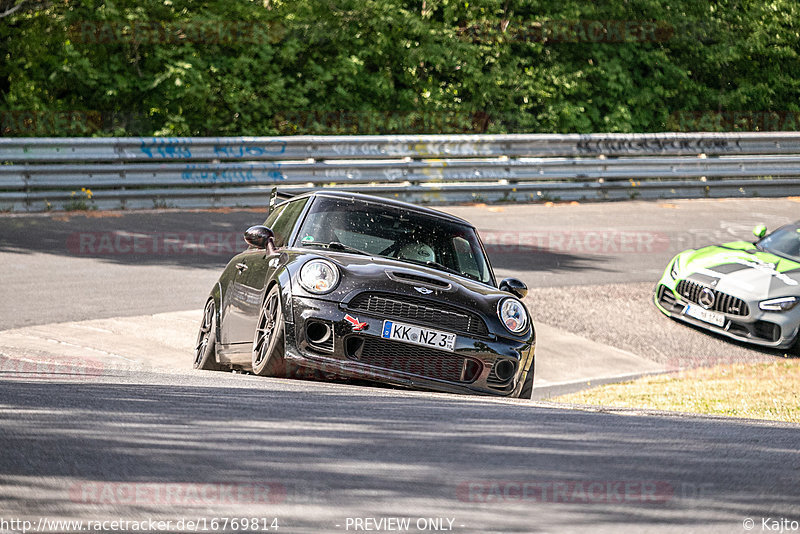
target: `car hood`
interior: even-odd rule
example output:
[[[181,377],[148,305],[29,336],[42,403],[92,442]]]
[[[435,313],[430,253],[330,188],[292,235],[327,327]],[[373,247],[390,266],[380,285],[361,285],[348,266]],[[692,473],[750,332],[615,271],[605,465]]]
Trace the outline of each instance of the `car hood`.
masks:
[[[382,257],[334,253],[330,252],[324,255],[338,263],[348,271],[351,276],[384,279],[395,284],[399,282],[398,278],[391,275],[415,275],[429,279],[434,283],[427,283],[423,280],[416,284],[410,279],[404,278],[400,285],[407,286],[414,293],[418,295],[425,294],[417,291],[413,287],[422,287],[433,290],[436,295],[448,294],[451,299],[467,306],[474,306],[481,297],[496,296],[509,296],[509,293],[504,292],[495,287],[461,276],[454,275],[434,268]],[[435,281],[451,285],[449,290],[435,289]]]
[[[497,317],[497,306],[500,300],[514,296],[492,286],[421,265],[417,265],[388,258],[342,253],[335,251],[295,251],[296,255],[291,262],[293,271],[313,257],[324,257],[339,265],[343,275],[340,283],[334,291],[322,297],[326,300],[336,301],[346,303],[363,291],[384,292],[424,299],[450,304],[468,311],[479,312],[490,324],[490,329],[496,332],[504,332],[504,328]],[[293,290],[304,292],[302,288],[296,286]]]
[[[747,299],[758,300],[772,297],[800,295],[800,263],[758,250],[752,243],[741,241],[715,246],[711,246],[681,254],[679,258],[680,276],[707,285],[712,285],[719,291]]]

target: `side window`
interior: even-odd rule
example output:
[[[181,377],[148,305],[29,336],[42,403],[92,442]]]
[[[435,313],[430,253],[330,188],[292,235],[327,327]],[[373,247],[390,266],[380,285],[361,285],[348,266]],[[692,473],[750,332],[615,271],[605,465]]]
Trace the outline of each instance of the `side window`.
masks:
[[[293,229],[309,198],[303,199],[289,202],[279,206],[280,212],[276,209],[268,218],[265,225],[272,229],[275,235],[275,244],[277,248],[285,247]],[[276,216],[273,220],[273,214]]]
[[[284,203],[274,207],[274,208],[270,213],[264,224],[267,228],[273,228],[275,222],[280,216],[286,207],[288,203]]]

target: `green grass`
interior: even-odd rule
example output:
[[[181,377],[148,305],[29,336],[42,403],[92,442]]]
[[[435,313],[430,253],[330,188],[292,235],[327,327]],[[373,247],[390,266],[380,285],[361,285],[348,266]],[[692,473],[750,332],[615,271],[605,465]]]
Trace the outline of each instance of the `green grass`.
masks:
[[[625,383],[608,385],[555,398],[555,402],[613,407],[647,408],[661,410],[800,423],[800,360],[783,360],[770,363],[735,364],[690,370],[672,374],[647,377]]]

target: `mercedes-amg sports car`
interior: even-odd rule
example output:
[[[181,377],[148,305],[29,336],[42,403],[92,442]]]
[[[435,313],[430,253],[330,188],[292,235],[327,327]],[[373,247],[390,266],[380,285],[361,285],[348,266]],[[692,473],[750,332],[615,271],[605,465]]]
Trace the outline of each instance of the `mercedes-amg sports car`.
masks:
[[[672,259],[655,289],[654,303],[664,314],[738,340],[778,349],[800,350],[800,242],[800,221],[782,227],[766,236],[766,226],[760,225],[753,229],[758,241],[754,243],[742,241],[682,252]]]
[[[530,398],[533,386],[535,334],[532,318],[522,301],[528,289],[520,280],[509,278],[497,283],[476,229],[466,221],[444,213],[396,201],[343,192],[317,192],[292,198],[273,207],[263,225],[250,227],[243,236],[250,247],[229,262],[207,300],[194,356],[194,368],[213,370],[239,369],[266,376],[291,377],[300,369],[339,377],[360,379],[428,390]]]

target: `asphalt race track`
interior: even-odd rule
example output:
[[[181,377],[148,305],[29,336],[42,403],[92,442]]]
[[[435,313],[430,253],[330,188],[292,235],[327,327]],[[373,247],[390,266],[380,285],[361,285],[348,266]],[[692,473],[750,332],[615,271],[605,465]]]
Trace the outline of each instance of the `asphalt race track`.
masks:
[[[526,403],[226,375],[200,373],[189,376],[102,377],[85,384],[5,380],[2,386],[3,483],[0,490],[3,514],[14,517],[169,519],[208,517],[278,517],[282,532],[344,532],[347,518],[368,517],[454,518],[454,532],[550,532],[568,529],[617,533],[623,526],[634,531],[738,531],[745,517],[797,517],[799,465],[796,427],[642,414],[604,414]],[[213,488],[221,483],[245,490],[222,497]]]
[[[52,525],[55,520],[128,521],[119,531],[196,531],[301,532],[469,532],[741,532],[790,531],[800,518],[800,434],[798,426],[634,411],[604,411],[539,402],[479,398],[330,383],[268,379],[225,373],[193,372],[179,365],[142,368],[107,365],[95,354],[96,367],[71,373],[69,364],[42,375],[8,363],[29,356],[0,331],[0,532],[92,530],[90,525]],[[564,205],[446,207],[478,225],[498,276],[518,276],[532,287],[527,302],[538,324],[672,368],[732,361],[768,361],[783,355],[735,344],[670,321],[649,304],[649,292],[671,255],[685,248],[748,238],[751,227],[762,221],[772,228],[798,218],[799,199],[742,199]],[[204,299],[246,227],[265,218],[255,211],[0,216],[0,258],[4,304],[0,310],[0,330],[37,328],[46,333],[50,324],[142,316],[180,317],[183,330]],[[52,346],[77,353],[83,349],[53,335]],[[163,521],[164,525],[140,529],[130,522]],[[224,518],[258,518],[245,528]],[[86,331],[104,329],[92,323],[80,323]]]

